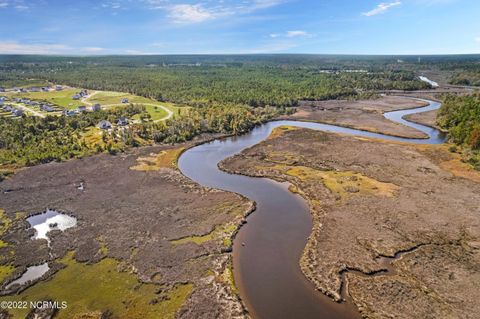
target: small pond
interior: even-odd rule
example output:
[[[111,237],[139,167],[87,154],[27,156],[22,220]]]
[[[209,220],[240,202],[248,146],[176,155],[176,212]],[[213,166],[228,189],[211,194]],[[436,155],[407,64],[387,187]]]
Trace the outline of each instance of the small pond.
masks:
[[[64,231],[69,228],[75,227],[77,223],[77,219],[76,218],[59,212],[51,209],[47,209],[44,213],[39,214],[29,217],[27,220],[31,226],[31,227],[35,229],[35,234],[32,239],[45,239],[49,242],[48,232],[55,230],[59,230]]]

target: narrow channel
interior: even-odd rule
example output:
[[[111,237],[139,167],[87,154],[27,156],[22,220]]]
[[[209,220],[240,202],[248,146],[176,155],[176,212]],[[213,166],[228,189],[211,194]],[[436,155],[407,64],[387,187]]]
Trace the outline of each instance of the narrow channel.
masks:
[[[419,108],[385,113],[386,118],[415,128],[427,134],[430,138],[420,139],[408,139],[325,124],[294,121],[272,121],[257,127],[245,135],[220,139],[191,148],[179,157],[179,168],[183,174],[201,185],[238,193],[256,202],[257,207],[254,213],[248,217],[248,223],[241,228],[234,242],[233,250],[234,268],[234,277],[242,298],[253,318],[269,319],[314,318],[361,318],[357,310],[351,303],[336,303],[320,292],[304,277],[298,264],[312,227],[312,221],[308,205],[304,199],[288,190],[288,184],[276,182],[265,178],[256,178],[231,174],[221,171],[218,167],[219,162],[240,152],[266,139],[274,128],[285,125],[359,136],[422,144],[442,144],[446,137],[438,130],[404,120],[402,116],[438,109],[442,104],[428,100],[429,106]]]

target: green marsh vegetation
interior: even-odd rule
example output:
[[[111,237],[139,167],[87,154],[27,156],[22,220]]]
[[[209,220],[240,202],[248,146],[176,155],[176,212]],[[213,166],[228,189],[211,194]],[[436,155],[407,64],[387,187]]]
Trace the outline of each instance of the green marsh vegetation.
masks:
[[[173,318],[193,290],[193,285],[189,283],[178,284],[158,295],[159,285],[140,283],[134,274],[127,271],[119,271],[119,262],[111,258],[105,258],[95,264],[86,264],[77,262],[71,252],[57,262],[64,266],[48,280],[40,282],[14,296],[2,297],[2,301],[37,301],[44,300],[63,301],[67,302],[67,308],[59,311],[55,318],[101,318],[99,317],[140,319]],[[11,311],[14,318],[24,318],[29,309],[15,309]]]

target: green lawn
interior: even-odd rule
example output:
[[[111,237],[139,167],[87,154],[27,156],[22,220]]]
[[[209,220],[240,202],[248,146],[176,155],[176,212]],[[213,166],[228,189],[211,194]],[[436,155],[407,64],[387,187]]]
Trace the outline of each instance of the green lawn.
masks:
[[[126,93],[106,91],[100,91],[96,93],[90,98],[86,100],[90,103],[98,103],[102,105],[115,105],[115,107],[121,107],[122,105],[121,100],[126,97],[129,101],[129,103],[137,104],[155,104],[151,105],[145,105],[147,111],[151,116],[153,121],[160,120],[168,115],[166,111],[161,108],[154,108],[156,107],[153,105],[161,105],[172,111],[174,114],[174,116],[179,114],[179,110],[183,107],[167,102],[159,102],[155,100],[147,98]],[[138,120],[138,116],[133,118]]]
[[[183,108],[172,103],[166,102],[160,102],[140,96],[133,95],[128,93],[105,91],[90,91],[93,96],[85,101],[91,104],[111,105],[114,107],[121,107],[129,104],[122,104],[121,101],[124,97],[128,99],[129,103],[138,104],[154,104],[154,105],[145,105],[147,111],[151,116],[153,121],[162,119],[168,115],[166,111],[159,107],[155,109],[155,105],[161,105],[167,108],[173,112],[175,116],[179,114],[179,110]],[[79,105],[89,105],[78,100],[73,100],[72,96],[76,94],[81,89],[65,89],[67,90],[44,92],[11,93],[5,94],[11,98],[26,98],[39,101],[45,101],[57,105],[66,109],[76,109]]]
[[[97,93],[87,100],[88,102],[93,103],[98,103],[103,105],[120,104],[123,98],[127,98],[129,101],[129,103],[158,103],[157,101],[149,99],[144,97],[136,96],[131,94],[118,92],[103,91]]]
[[[168,115],[168,114],[163,108],[151,105],[145,105],[145,107],[148,113],[150,114],[151,118],[152,121],[156,121],[162,119]],[[136,120],[140,118],[139,114],[136,115],[132,118],[135,119],[137,119]]]
[[[80,90],[78,89],[67,89],[61,91],[39,92],[30,92],[24,93],[20,92],[20,93],[9,94],[9,97],[14,98],[27,98],[33,100],[40,100],[49,102],[67,109],[74,109],[81,105],[86,105],[79,100],[73,100],[72,96]]]
[[[172,111],[174,117],[178,115],[181,111],[179,110],[184,110],[190,107],[188,106],[180,106],[176,104],[168,102],[161,102],[160,104],[166,107]]]

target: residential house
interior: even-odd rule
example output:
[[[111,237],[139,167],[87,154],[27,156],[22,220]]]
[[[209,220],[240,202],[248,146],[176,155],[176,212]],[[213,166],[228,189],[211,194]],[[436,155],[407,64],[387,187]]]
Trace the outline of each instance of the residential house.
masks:
[[[0,87],[0,92],[5,92],[6,91],[4,87]]]
[[[13,109],[11,105],[4,105],[6,106],[2,106],[4,107],[2,108],[4,112],[11,112]]]
[[[112,128],[112,124],[108,121],[107,120],[103,120],[99,122],[98,126],[100,129],[107,130]]]
[[[118,121],[117,120],[117,125],[120,126],[124,126],[128,125],[128,119],[124,117],[120,117]]]
[[[63,89],[63,87],[59,85],[58,84],[55,88],[56,91],[62,91]]]
[[[63,115],[68,117],[72,117],[76,115],[75,111],[71,110],[64,110],[63,113]]]
[[[121,103],[125,103],[123,104],[129,103],[129,100],[127,98],[123,98],[121,101]]]
[[[11,113],[15,116],[17,117],[21,117],[24,113],[23,110],[19,109],[15,109],[17,108],[13,109],[12,109]]]
[[[72,96],[72,99],[74,100],[78,100],[82,97],[78,94],[76,94]]]
[[[56,110],[52,107],[52,106],[44,104],[40,106],[40,109],[46,112],[52,112]]]
[[[100,111],[102,108],[100,104],[96,104],[92,106],[92,111]]]
[[[81,113],[79,112],[86,112],[87,109],[86,106],[78,106],[77,111],[77,112]]]
[[[33,92],[40,92],[40,88],[38,87],[30,87],[29,89],[28,87],[28,91]]]

